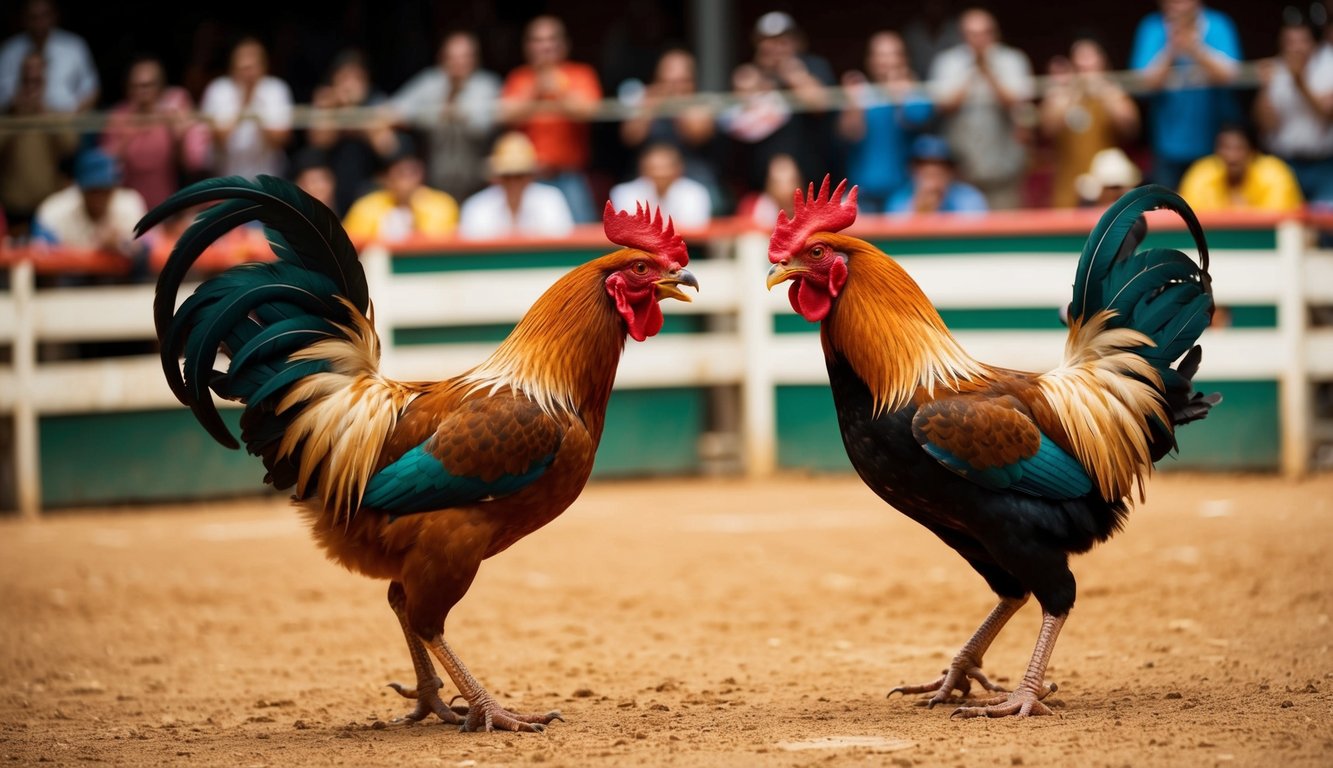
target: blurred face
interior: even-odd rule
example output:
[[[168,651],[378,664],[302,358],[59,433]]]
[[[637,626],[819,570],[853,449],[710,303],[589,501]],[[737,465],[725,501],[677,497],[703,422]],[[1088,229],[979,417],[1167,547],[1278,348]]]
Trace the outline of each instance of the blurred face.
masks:
[[[148,109],[155,105],[162,92],[164,81],[164,76],[161,66],[155,62],[146,61],[137,63],[128,72],[126,87],[128,100],[136,107],[142,109]]]
[[[360,104],[368,97],[370,90],[369,74],[360,63],[350,62],[339,67],[331,76],[331,84],[343,102],[347,104]]]
[[[304,170],[296,177],[295,183],[303,190],[326,205],[332,207],[335,196],[335,180],[331,170],[325,167],[312,167]]]
[[[384,184],[385,188],[395,199],[400,204],[407,204],[413,192],[420,188],[424,180],[424,167],[421,161],[413,157],[398,160],[386,170]]]
[[[795,38],[790,35],[780,35],[773,37],[762,38],[756,42],[754,63],[766,71],[775,71],[787,60],[796,55],[797,49]]]
[[[524,39],[525,54],[528,64],[535,66],[550,66],[563,62],[567,54],[567,47],[563,23],[552,17],[538,17],[530,25]]]
[[[469,35],[457,34],[449,37],[442,47],[440,64],[445,73],[453,80],[458,81],[464,80],[477,69],[479,62],[479,54],[474,40]]]
[[[987,50],[998,41],[998,30],[995,20],[988,12],[979,10],[970,10],[960,18],[960,32],[965,42],[974,50],[979,52]]]
[[[1193,20],[1198,14],[1201,4],[1200,0],[1161,0],[1160,6],[1163,17],[1169,22],[1187,22]]]
[[[935,197],[942,196],[953,179],[953,173],[951,167],[947,163],[935,161],[922,161],[917,163],[913,171],[914,182],[918,192]]]
[[[768,89],[769,83],[764,74],[754,65],[745,64],[737,67],[733,73],[732,80],[733,89],[741,97],[752,95]]]
[[[242,85],[255,85],[266,73],[267,63],[265,50],[259,43],[251,41],[242,43],[236,47],[231,57],[230,72],[231,77]]]
[[[656,74],[656,82],[668,95],[682,96],[694,93],[695,87],[695,73],[693,56],[683,51],[673,51],[663,56],[657,67]]]
[[[113,191],[111,188],[82,188],[82,194],[85,208],[90,219],[94,221],[100,221],[107,215]]]
[[[680,177],[683,171],[681,159],[677,153],[664,147],[647,152],[640,162],[640,173],[652,182],[660,194],[664,193],[669,186]]]
[[[43,41],[54,27],[56,22],[56,12],[54,7],[51,3],[44,0],[39,0],[29,4],[24,13],[24,26],[32,37]]]
[[[1081,74],[1106,72],[1107,67],[1106,58],[1101,48],[1097,43],[1086,40],[1075,41],[1071,48],[1070,59],[1075,71]]]
[[[1315,49],[1315,42],[1312,32],[1305,26],[1290,26],[1283,28],[1280,34],[1279,44],[1281,52],[1285,55],[1307,58],[1313,54]]]
[[[770,195],[785,203],[790,201],[794,192],[802,186],[799,170],[793,158],[787,155],[778,155],[773,158],[769,166],[767,180],[767,189]]]
[[[865,66],[867,74],[870,80],[877,82],[900,78],[906,74],[908,65],[904,44],[900,36],[894,33],[878,33],[871,38],[868,44]]]
[[[1253,149],[1244,134],[1236,131],[1226,131],[1218,135],[1215,146],[1215,152],[1225,165],[1228,178],[1232,181],[1236,181],[1243,177],[1251,162],[1253,153]]]

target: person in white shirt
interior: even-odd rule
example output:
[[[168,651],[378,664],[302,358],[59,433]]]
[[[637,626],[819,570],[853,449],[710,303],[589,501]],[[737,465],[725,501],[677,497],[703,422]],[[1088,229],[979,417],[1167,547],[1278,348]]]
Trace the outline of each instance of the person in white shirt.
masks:
[[[100,92],[100,79],[87,43],[81,36],[57,27],[58,15],[56,4],[50,0],[28,0],[23,13],[24,31],[9,38],[0,47],[0,108],[8,108],[15,98],[22,63],[29,52],[35,51],[41,55],[46,65],[44,105],[47,110],[55,112],[81,112],[93,108]]]
[[[496,108],[501,88],[501,78],[495,73],[481,68],[478,39],[472,32],[458,31],[448,35],[440,45],[437,64],[420,71],[395,92],[389,103],[401,127],[421,132],[427,139],[427,177],[430,185],[462,199],[486,185],[485,153],[493,136]]]
[[[122,185],[121,171],[116,159],[100,149],[86,149],[76,157],[73,167],[74,183],[46,198],[38,207],[33,219],[31,235],[34,241],[79,250],[98,251],[124,257],[127,276],[132,280],[146,279],[147,244],[136,237],[135,227],[146,212],[146,205],[141,193]]]
[[[708,226],[711,216],[711,195],[704,184],[684,176],[684,163],[679,149],[669,143],[654,143],[645,148],[639,159],[639,176],[632,180],[613,186],[610,191],[611,204],[618,210],[634,213],[638,203],[650,208],[660,208],[663,216],[670,216],[677,229],[698,229]]]
[[[932,64],[929,80],[935,90],[937,111],[944,116],[945,135],[957,156],[960,178],[984,191],[991,209],[1018,208],[1022,203],[1022,186],[1028,163],[1028,130],[1022,119],[1023,110],[1031,107],[1035,86],[1030,60],[1021,50],[1002,44],[996,19],[987,11],[974,7],[960,14],[959,26],[964,42],[940,53]]]
[[[1333,49],[1328,43],[1319,47],[1313,30],[1304,21],[1293,20],[1284,24],[1279,34],[1279,52],[1277,57],[1261,62],[1260,71],[1261,86],[1254,101],[1255,118],[1267,150],[1287,163],[1296,175],[1307,202],[1333,203]]]
[[[244,38],[233,48],[228,74],[215,79],[206,87],[201,100],[200,112],[212,123],[215,142],[215,171],[219,176],[234,175],[253,177],[259,174],[282,176],[286,169],[285,149],[292,137],[293,99],[289,85],[284,81],[268,74],[267,52],[262,42],[255,38]]]
[[[500,135],[487,162],[491,182],[489,186],[466,199],[461,209],[458,233],[460,238],[477,240],[516,237],[557,238],[569,234],[574,227],[574,220],[564,194],[556,187],[536,182],[537,156],[531,141],[523,132],[514,131]]]

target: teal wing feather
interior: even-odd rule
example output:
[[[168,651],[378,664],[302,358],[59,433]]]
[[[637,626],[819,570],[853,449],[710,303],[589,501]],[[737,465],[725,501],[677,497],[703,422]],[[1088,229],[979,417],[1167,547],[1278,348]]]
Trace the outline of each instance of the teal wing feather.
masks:
[[[557,417],[546,413],[526,397],[498,397],[470,399],[443,420],[432,436],[404,453],[372,476],[362,497],[362,507],[387,513],[392,517],[486,501],[517,493],[544,475],[555,459],[564,435],[564,426]]]
[[[1015,399],[1008,397],[991,398],[976,396],[936,400],[919,408],[912,421],[913,435],[926,453],[950,470],[970,481],[990,490],[1010,490],[1051,499],[1069,499],[1084,496],[1092,490],[1092,481],[1085,469],[1074,457],[1045,435]]]

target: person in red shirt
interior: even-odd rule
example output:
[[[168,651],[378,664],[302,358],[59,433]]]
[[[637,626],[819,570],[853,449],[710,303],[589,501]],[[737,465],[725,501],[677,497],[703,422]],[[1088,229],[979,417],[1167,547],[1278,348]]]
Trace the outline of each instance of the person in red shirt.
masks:
[[[596,113],[602,94],[597,72],[589,65],[568,60],[568,39],[563,21],[556,17],[544,14],[530,21],[524,33],[524,55],[527,63],[514,69],[505,80],[501,91],[500,121],[527,134],[535,147],[540,168],[539,178],[561,189],[568,199],[576,222],[592,222],[601,218],[593,205],[585,173],[590,159],[590,120]]]

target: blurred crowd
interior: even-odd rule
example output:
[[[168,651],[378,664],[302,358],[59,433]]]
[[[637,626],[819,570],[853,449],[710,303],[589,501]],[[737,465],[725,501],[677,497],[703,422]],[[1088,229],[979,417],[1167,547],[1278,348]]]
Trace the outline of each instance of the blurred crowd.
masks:
[[[160,54],[140,55],[124,71],[124,101],[104,106],[94,53],[83,38],[63,27],[55,0],[25,0],[22,31],[0,43],[0,201],[8,239],[121,253],[132,274],[149,274],[182,222],[168,223],[156,238],[135,239],[133,223],[183,185],[211,176],[272,174],[290,179],[338,213],[354,240],[396,240],[412,236],[473,238],[561,237],[580,224],[600,221],[602,202],[630,210],[639,202],[662,207],[683,230],[700,229],[719,217],[740,217],[769,228],[797,186],[828,173],[859,185],[862,212],[904,216],[1042,207],[1102,206],[1129,188],[1151,181],[1175,188],[1199,210],[1238,209],[1286,211],[1333,202],[1333,29],[1321,4],[1283,9],[1280,33],[1269,51],[1242,51],[1235,20],[1199,0],[1163,0],[1138,22],[1127,63],[1112,65],[1105,42],[1090,34],[1070,39],[1067,53],[1037,66],[1023,50],[1006,44],[1000,19],[985,9],[926,0],[918,17],[899,30],[868,31],[862,67],[837,74],[791,14],[774,10],[751,20],[749,57],[732,70],[728,94],[700,93],[695,52],[683,45],[662,46],[651,78],[609,83],[593,64],[570,59],[570,31],[557,15],[536,16],[522,30],[523,63],[503,73],[487,68],[476,32],[452,31],[439,40],[436,59],[391,92],[376,84],[373,52],[349,47],[332,58],[308,103],[296,103],[290,83],[270,70],[267,41],[248,35],[232,42],[226,72],[191,86],[174,81]],[[610,138],[631,161],[607,167],[593,143]],[[235,248],[263,250],[262,234],[240,232]],[[1258,76],[1250,98],[1239,97],[1244,74]]]

